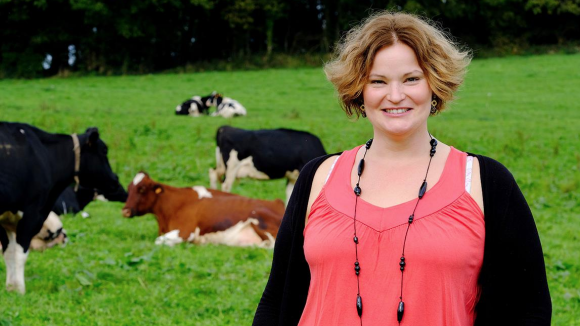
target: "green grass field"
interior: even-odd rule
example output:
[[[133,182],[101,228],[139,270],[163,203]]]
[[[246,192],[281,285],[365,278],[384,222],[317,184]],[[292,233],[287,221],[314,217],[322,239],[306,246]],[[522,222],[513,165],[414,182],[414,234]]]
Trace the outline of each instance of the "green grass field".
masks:
[[[146,170],[156,180],[178,186],[209,185],[208,168],[214,165],[215,132],[218,126],[226,124],[249,129],[286,127],[312,132],[320,137],[328,152],[339,152],[365,142],[373,133],[367,120],[351,121],[340,110],[331,85],[326,81],[321,68],[307,69],[109,77],[0,81],[0,120],[26,122],[51,132],[65,133],[82,132],[88,127],[97,126],[108,145],[111,165],[126,186],[139,170]],[[66,216],[63,220],[71,242],[65,247],[30,253],[26,268],[26,296],[8,292],[0,285],[0,326],[13,325],[249,325],[268,276],[273,251],[262,249],[183,245],[171,248],[156,246],[157,225],[153,216],[125,220],[121,215],[121,203],[94,202],[86,208],[92,217]],[[478,60],[473,62],[464,87],[448,111],[430,120],[430,130],[438,139],[459,149],[493,157],[508,167],[516,178],[534,214],[543,245],[554,309],[552,325],[580,325],[580,149],[580,55],[551,55]],[[194,118],[174,115],[175,106],[193,95],[206,95],[214,90],[239,101],[248,109],[248,116],[227,120],[217,117]],[[284,181],[241,180],[234,185],[233,193],[267,199],[284,198]],[[5,280],[5,265],[0,262],[0,280]]]

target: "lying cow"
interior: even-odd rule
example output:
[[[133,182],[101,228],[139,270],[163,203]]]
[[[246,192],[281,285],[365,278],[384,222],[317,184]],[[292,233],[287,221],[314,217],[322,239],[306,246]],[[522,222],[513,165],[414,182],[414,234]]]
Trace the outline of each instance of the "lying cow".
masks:
[[[25,292],[24,268],[32,238],[39,233],[57,198],[67,186],[76,181],[82,180],[85,185],[103,192],[113,192],[122,187],[111,169],[107,156],[107,146],[100,138],[97,128],[89,128],[84,134],[78,135],[51,134],[29,125],[21,123],[0,122],[0,226],[0,239],[6,264],[7,277],[6,286],[9,291]]]
[[[32,238],[30,248],[33,250],[42,251],[46,249],[50,248],[58,244],[67,244],[68,238],[66,232],[63,228],[63,224],[58,215],[53,212],[50,212],[47,218],[44,222],[40,232]]]
[[[30,249],[40,251],[50,248],[58,244],[66,244],[68,240],[65,229],[63,229],[63,225],[59,217],[54,212],[50,212],[47,218],[44,222],[40,232],[33,237],[30,244]],[[0,248],[2,248],[1,244]]]
[[[158,224],[158,235],[162,236],[173,231],[173,238],[179,238],[177,242],[185,241],[196,242],[196,237],[219,231],[223,231],[235,226],[240,222],[252,218],[258,221],[257,225],[249,224],[259,240],[256,244],[265,241],[270,241],[276,237],[284,211],[284,203],[280,200],[271,201],[248,198],[202,187],[184,188],[178,188],[153,181],[145,172],[139,172],[128,186],[129,197],[122,211],[123,216],[128,217],[141,216],[148,213],[155,214]]]
[[[312,159],[326,154],[323,146],[318,137],[306,132],[287,129],[263,130],[245,130],[227,126],[223,126],[218,129],[216,137],[216,169],[209,169],[210,187],[216,189],[218,180],[225,179],[221,185],[221,191],[230,192],[234,181],[238,178],[248,177],[261,180],[287,178],[288,182],[286,191],[287,199],[289,198],[300,171],[304,165]]]
[[[203,97],[198,96],[194,96],[190,99],[185,101],[180,105],[177,106],[175,111],[176,115],[189,115],[194,117],[198,117],[202,114],[209,115],[210,105],[211,107],[211,102],[216,93],[217,92],[213,92],[213,93],[207,96]]]
[[[86,187],[81,184],[76,191],[74,186],[67,187],[59,196],[52,209],[52,211],[58,215],[69,214],[69,213],[74,215],[80,212],[91,202],[95,200],[125,202],[128,195],[124,188],[117,189],[113,192],[104,193],[100,193],[98,189]],[[88,217],[88,213],[82,211],[82,217]]]
[[[246,109],[237,101],[230,98],[226,97],[216,92],[213,92],[207,102],[209,106],[213,106],[216,107],[216,111],[211,116],[221,116],[225,118],[229,118],[239,116],[245,116],[247,113]]]

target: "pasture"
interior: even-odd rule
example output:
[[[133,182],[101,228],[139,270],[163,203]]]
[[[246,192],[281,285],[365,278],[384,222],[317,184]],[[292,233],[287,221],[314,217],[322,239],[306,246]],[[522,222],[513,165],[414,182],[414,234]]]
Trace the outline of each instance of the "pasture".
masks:
[[[220,125],[227,124],[247,129],[284,127],[308,131],[319,136],[328,152],[339,152],[365,142],[372,134],[368,120],[351,121],[340,111],[333,89],[320,68],[108,77],[0,81],[0,120],[26,122],[51,132],[67,133],[82,132],[89,126],[97,126],[109,148],[109,161],[125,187],[141,169],[158,181],[177,186],[209,185],[208,169],[215,164],[215,131]],[[94,202],[86,208],[92,217],[67,216],[62,219],[71,241],[67,246],[30,254],[26,267],[26,296],[5,292],[5,265],[0,262],[0,325],[249,325],[269,273],[272,251],[263,249],[183,245],[172,248],[155,246],[157,225],[152,215],[133,219],[122,218],[120,203]],[[430,131],[440,140],[462,150],[490,156],[506,165],[514,175],[534,214],[543,246],[553,304],[553,325],[580,325],[580,109],[580,55],[549,55],[474,60],[465,84],[449,110],[430,120]],[[228,120],[218,117],[192,117],[174,115],[175,106],[194,95],[206,95],[215,90],[239,101],[248,109],[248,116]],[[264,181],[242,180],[233,185],[233,193],[265,199],[284,198],[285,180]]]

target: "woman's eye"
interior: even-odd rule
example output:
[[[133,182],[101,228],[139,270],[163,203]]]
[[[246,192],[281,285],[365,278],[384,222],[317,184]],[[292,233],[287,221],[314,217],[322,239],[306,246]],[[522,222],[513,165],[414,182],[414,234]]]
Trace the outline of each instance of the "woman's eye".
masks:
[[[407,81],[412,82],[420,81],[419,80],[419,78],[417,77],[411,77],[407,78]]]
[[[384,84],[384,81],[380,80],[372,80],[371,79],[370,84]]]

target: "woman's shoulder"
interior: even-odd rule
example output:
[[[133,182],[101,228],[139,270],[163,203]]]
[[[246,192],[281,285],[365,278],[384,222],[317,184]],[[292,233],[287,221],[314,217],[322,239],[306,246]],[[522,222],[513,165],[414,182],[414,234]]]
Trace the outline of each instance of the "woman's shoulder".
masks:
[[[496,182],[501,180],[510,182],[514,180],[514,178],[512,174],[507,167],[498,161],[494,159],[487,156],[473,153],[467,152],[468,155],[476,157],[478,160],[480,167],[482,182],[487,181],[493,182],[496,181]]]

